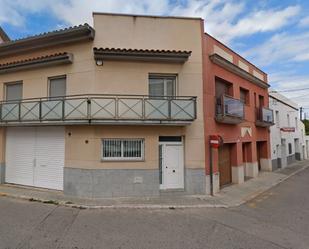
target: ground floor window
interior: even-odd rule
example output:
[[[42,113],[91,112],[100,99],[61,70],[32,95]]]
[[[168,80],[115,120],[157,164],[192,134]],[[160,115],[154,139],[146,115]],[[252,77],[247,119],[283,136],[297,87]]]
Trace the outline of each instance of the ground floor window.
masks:
[[[144,139],[103,139],[102,142],[103,151],[102,155],[102,159],[105,160],[143,160],[144,158]]]
[[[289,154],[292,154],[292,144],[290,142],[288,145]]]

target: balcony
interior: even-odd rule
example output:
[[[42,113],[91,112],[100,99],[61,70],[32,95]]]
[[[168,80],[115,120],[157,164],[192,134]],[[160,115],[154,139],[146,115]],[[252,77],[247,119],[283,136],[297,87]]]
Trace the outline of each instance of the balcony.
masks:
[[[137,95],[73,95],[64,97],[29,99],[25,99],[18,101],[4,101],[0,102],[0,126],[40,125],[92,124],[138,124],[187,125],[196,119],[196,97],[156,97]]]
[[[271,109],[264,107],[260,107],[262,108],[256,108],[256,126],[263,127],[268,127],[274,125],[273,109],[272,111]]]
[[[244,103],[239,100],[226,95],[222,95],[221,98],[217,98],[216,101],[216,116],[215,118],[217,122],[228,124],[237,124],[241,123],[244,119]]]

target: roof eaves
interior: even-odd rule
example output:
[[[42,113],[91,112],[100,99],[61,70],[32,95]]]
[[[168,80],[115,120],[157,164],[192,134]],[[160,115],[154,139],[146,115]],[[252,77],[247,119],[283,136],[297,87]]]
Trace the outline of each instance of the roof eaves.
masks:
[[[11,41],[9,37],[4,30],[0,27],[0,36],[4,42],[8,42]]]
[[[175,63],[183,63],[188,60],[189,56],[191,55],[191,51],[182,51],[170,50],[148,49],[136,49],[114,48],[94,48],[94,56],[96,60],[122,60],[145,61],[151,61]]]
[[[92,15],[98,15],[115,16],[133,17],[151,18],[171,19],[177,19],[194,20],[203,20],[203,18],[199,17],[178,16],[158,15],[154,15],[136,14],[120,13],[102,12],[93,12]]]
[[[240,54],[236,52],[225,44],[213,36],[206,32],[204,33],[205,35],[210,37],[230,51],[238,56],[243,60],[259,71],[264,74],[267,75],[267,73],[262,70],[258,67],[249,61],[241,55]]]
[[[92,27],[87,24],[83,24],[85,25],[81,25],[59,30],[53,31],[32,36],[25,38],[14,40],[0,44],[0,55],[2,56],[16,54],[42,48],[58,45],[76,42],[81,41],[92,40],[94,39],[95,31]]]
[[[59,65],[64,64],[71,64],[73,61],[73,54],[65,52],[61,53],[59,53],[37,57],[29,59],[0,64],[0,74],[2,74],[14,72],[23,70],[39,68],[43,67]]]

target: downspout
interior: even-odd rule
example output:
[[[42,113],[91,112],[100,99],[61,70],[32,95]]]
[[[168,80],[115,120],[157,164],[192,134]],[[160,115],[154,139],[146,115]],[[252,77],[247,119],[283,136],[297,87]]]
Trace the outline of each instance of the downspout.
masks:
[[[210,140],[209,143],[209,157],[210,173],[210,192],[211,196],[214,196],[213,183],[213,163],[212,148],[210,144]]]

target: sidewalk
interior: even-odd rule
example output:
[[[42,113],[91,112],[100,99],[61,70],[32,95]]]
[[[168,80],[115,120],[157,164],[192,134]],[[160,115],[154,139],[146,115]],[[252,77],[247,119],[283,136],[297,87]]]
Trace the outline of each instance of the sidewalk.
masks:
[[[89,208],[153,208],[151,209],[164,208],[170,209],[177,208],[205,208],[209,207],[226,208],[238,206],[250,200],[297,173],[309,167],[309,160],[304,160],[306,161],[297,162],[284,169],[278,170],[275,172],[261,172],[257,178],[249,180],[240,185],[232,185],[221,190],[220,193],[213,197],[211,196],[170,196],[150,197],[128,198],[122,198],[88,199],[73,198],[65,196],[59,191],[45,190],[28,187],[21,187],[13,185],[0,185],[0,198],[3,196],[22,199],[32,201],[36,201],[44,203],[55,204],[84,209]]]

